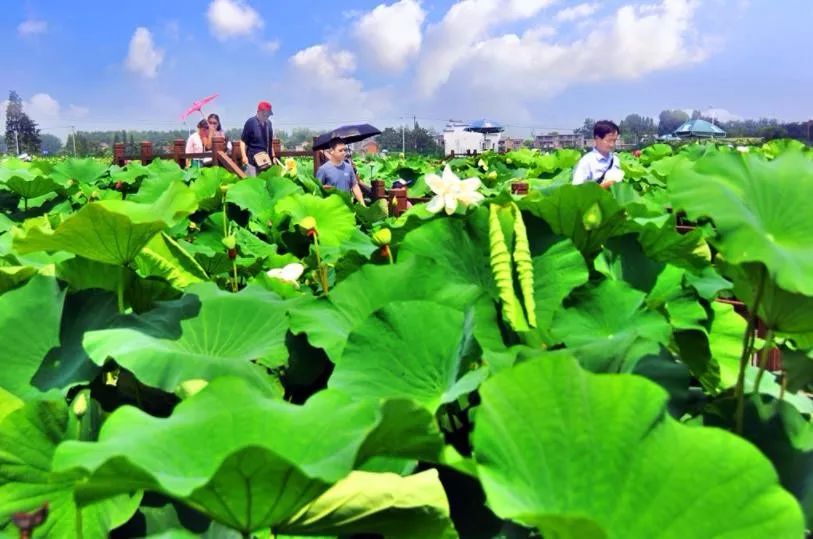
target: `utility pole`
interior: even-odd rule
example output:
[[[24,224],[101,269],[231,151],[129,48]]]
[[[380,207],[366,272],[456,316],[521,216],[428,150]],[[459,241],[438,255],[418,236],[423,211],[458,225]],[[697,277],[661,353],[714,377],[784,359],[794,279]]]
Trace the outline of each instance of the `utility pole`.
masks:
[[[73,149],[74,157],[77,157],[76,144],[76,137],[75,130],[73,125],[71,125],[72,135]]]
[[[402,149],[402,154],[405,153],[405,126],[404,121],[405,123],[405,118],[401,116],[402,122]]]
[[[20,153],[20,150],[18,132],[16,126],[14,131],[15,137],[16,149],[16,153],[19,157]]]

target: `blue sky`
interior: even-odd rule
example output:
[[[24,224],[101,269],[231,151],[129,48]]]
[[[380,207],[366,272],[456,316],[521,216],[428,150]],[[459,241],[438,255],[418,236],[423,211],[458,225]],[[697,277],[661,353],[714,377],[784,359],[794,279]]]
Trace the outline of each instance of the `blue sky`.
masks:
[[[808,55],[813,6],[812,0],[610,0],[599,2],[552,0],[427,0],[369,1],[189,0],[112,3],[90,0],[72,2],[25,0],[4,5],[0,26],[6,47],[0,58],[0,91],[15,90],[25,99],[25,110],[47,131],[64,137],[72,125],[79,129],[165,129],[185,127],[178,116],[194,100],[216,92],[221,96],[205,110],[220,113],[227,127],[241,126],[261,98],[273,102],[277,127],[327,128],[336,124],[370,121],[383,128],[416,116],[421,123],[439,127],[449,118],[465,120],[486,117],[506,124],[514,135],[580,126],[585,117],[620,119],[630,112],[655,116],[664,108],[715,109],[718,117],[771,118],[802,121],[813,117],[810,94],[813,78]]]

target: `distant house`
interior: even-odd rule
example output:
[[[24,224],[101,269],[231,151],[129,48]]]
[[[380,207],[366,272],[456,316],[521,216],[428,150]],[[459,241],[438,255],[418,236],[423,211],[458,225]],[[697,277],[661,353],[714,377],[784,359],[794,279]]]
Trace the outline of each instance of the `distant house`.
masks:
[[[713,124],[707,121],[699,119],[687,121],[676,129],[673,133],[674,136],[682,138],[711,138],[718,137],[723,138],[727,135],[725,131]]]
[[[449,155],[453,153],[457,155],[472,153],[478,153],[483,151],[484,136],[480,133],[467,131],[469,124],[464,122],[450,120],[444,128],[442,133],[445,155]]]
[[[360,150],[363,153],[371,155],[377,155],[380,151],[380,146],[379,142],[375,139],[369,139],[362,142]]]
[[[537,135],[534,138],[534,147],[543,150],[551,150],[561,148],[575,148],[579,149],[584,148],[586,143],[584,135],[575,133],[570,134],[551,133],[547,134]]]
[[[513,138],[508,137],[499,140],[498,147],[499,152],[506,152],[520,149],[523,145],[523,139],[519,138]]]

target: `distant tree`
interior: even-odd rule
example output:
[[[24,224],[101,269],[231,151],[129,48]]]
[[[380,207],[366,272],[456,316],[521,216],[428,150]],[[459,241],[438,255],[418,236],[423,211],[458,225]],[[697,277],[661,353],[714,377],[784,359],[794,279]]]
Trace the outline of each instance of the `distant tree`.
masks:
[[[643,116],[636,114],[628,114],[625,119],[620,122],[619,126],[624,140],[629,143],[638,143],[642,138],[658,133],[653,118]]]
[[[587,138],[592,138],[593,134],[593,128],[596,122],[597,121],[592,118],[587,117],[584,121],[582,126],[573,132],[578,135],[580,134]]]
[[[393,152],[401,152],[402,148],[408,153],[416,153],[424,155],[439,155],[443,150],[437,141],[437,133],[432,130],[421,127],[417,122],[412,128],[404,128],[403,135],[400,127],[399,129],[388,127],[384,129],[377,139],[381,148]]]
[[[685,111],[679,110],[663,110],[659,115],[659,121],[657,129],[657,134],[662,136],[673,132],[681,125],[690,119],[689,115]]]
[[[61,140],[57,137],[51,134],[42,134],[40,138],[41,138],[41,151],[43,154],[54,155],[58,154],[62,148],[63,145]]]
[[[39,153],[41,142],[39,129],[36,123],[24,113],[22,99],[13,89],[9,94],[8,104],[6,110],[6,119],[5,142],[7,147],[16,153],[19,149],[20,153],[26,152],[32,154]]]

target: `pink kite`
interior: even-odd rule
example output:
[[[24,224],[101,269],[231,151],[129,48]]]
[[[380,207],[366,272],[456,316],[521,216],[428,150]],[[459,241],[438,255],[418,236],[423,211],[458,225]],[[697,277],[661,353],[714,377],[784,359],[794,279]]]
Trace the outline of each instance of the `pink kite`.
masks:
[[[191,114],[196,111],[201,113],[201,115],[205,117],[202,110],[202,107],[216,98],[220,94],[214,94],[197,101],[194,101],[192,105],[181,115],[181,120],[185,119]]]

